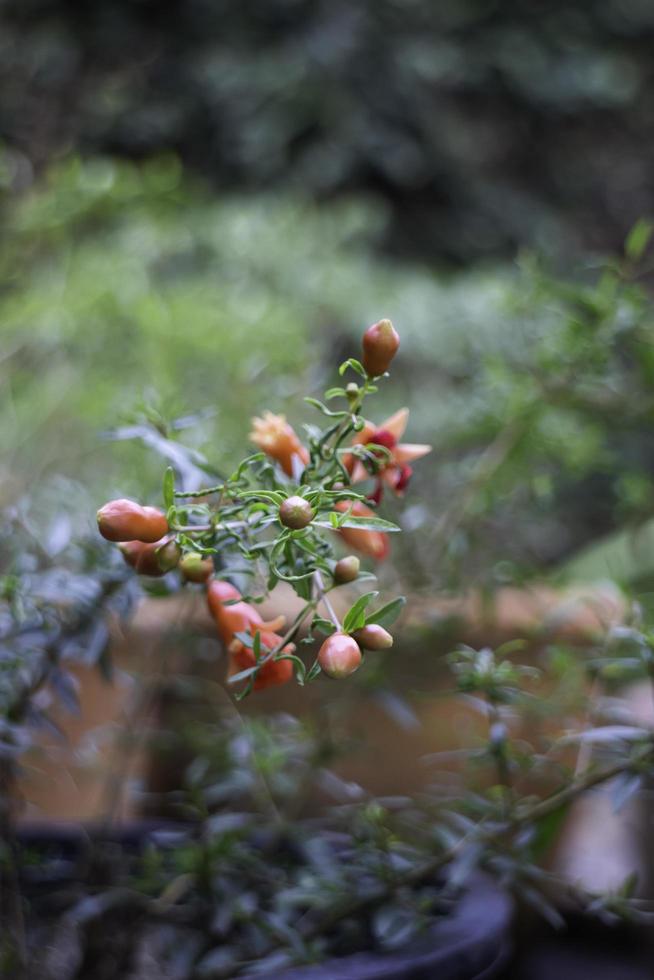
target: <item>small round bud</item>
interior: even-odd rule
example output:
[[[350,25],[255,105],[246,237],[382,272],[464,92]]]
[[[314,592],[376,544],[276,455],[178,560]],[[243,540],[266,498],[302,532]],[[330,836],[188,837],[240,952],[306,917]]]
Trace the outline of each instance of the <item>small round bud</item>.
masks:
[[[362,662],[362,654],[357,642],[350,636],[343,632],[335,632],[323,642],[318,655],[318,662],[323,672],[328,676],[334,679],[343,679],[356,671]]]
[[[351,382],[347,384],[345,391],[347,399],[351,403],[355,402],[359,395],[360,391],[359,387],[355,382]]]
[[[156,548],[154,552],[158,565],[165,574],[178,566],[181,554],[181,548],[174,539],[170,539]]]
[[[139,541],[150,543],[159,541],[169,530],[167,519],[163,513],[154,507],[144,507],[133,501],[126,499],[118,499],[105,504],[97,513],[98,528],[102,536],[111,541],[118,542]]]
[[[205,583],[213,573],[214,567],[212,559],[197,552],[188,552],[181,560],[179,564],[179,569],[185,581],[196,583]]]
[[[385,629],[381,625],[375,624],[369,624],[353,632],[352,636],[362,648],[369,650],[377,651],[387,649],[393,646],[393,636]]]
[[[279,517],[281,522],[284,526],[294,530],[299,530],[309,525],[316,514],[307,500],[299,496],[291,496],[284,501],[280,506],[279,511]]]
[[[358,557],[350,555],[338,560],[334,568],[333,577],[336,584],[344,584],[349,583],[357,579],[360,569],[360,561]]]
[[[364,334],[362,343],[363,349],[362,363],[368,375],[374,377],[385,374],[400,345],[400,339],[390,320],[382,319],[367,329]]]

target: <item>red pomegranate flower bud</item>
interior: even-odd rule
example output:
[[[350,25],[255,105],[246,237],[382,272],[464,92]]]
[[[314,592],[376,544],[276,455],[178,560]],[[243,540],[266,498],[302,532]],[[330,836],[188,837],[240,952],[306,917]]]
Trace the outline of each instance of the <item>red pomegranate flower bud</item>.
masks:
[[[349,634],[342,632],[335,632],[323,642],[318,655],[318,662],[323,672],[328,676],[335,679],[345,678],[357,670],[362,661],[361,651],[356,641]]]
[[[349,555],[339,560],[335,565],[333,575],[334,581],[338,584],[345,584],[353,581],[357,579],[360,571],[360,559],[353,555]]]
[[[287,423],[284,415],[276,415],[266,410],[262,418],[256,417],[252,419],[253,429],[250,434],[249,438],[257,447],[279,463],[288,476],[293,476],[293,458],[297,457],[300,464],[305,466],[309,461],[309,454],[307,450],[301,443],[291,425]]]
[[[388,534],[382,532],[368,529],[346,528],[340,528],[339,533],[345,542],[359,552],[373,558],[378,561],[384,560],[388,556],[389,550]],[[359,517],[376,517],[375,512],[360,501],[355,501],[352,505],[352,515]],[[347,511],[353,502],[341,501],[335,504],[335,509],[341,512]]]
[[[352,636],[363,649],[371,650],[375,651],[387,649],[393,646],[393,636],[384,628],[378,624],[369,624],[353,632]]]
[[[161,577],[177,566],[181,552],[181,550],[174,539],[170,538],[162,541],[151,543],[146,543],[139,541],[124,542],[119,545],[120,550],[126,562],[134,568],[140,574],[156,577]]]
[[[111,541],[118,542],[139,541],[149,543],[157,542],[168,532],[169,528],[167,520],[164,514],[156,508],[140,505],[133,501],[125,499],[119,499],[106,503],[97,513],[98,528],[102,536]]]
[[[362,343],[363,349],[362,363],[369,376],[374,377],[384,374],[388,369],[400,346],[400,339],[390,320],[382,319],[367,329],[364,334]]]
[[[270,659],[265,662],[258,672],[252,690],[257,691],[289,682],[293,676],[293,664],[289,659]],[[231,676],[239,672],[255,665],[256,661],[253,650],[236,639],[229,648],[231,664],[229,672]],[[265,655],[266,650],[273,650],[278,644],[280,639],[276,634],[265,631],[260,634],[262,651]],[[287,644],[281,652],[289,654],[294,652],[295,648],[294,644]]]
[[[196,583],[203,583],[207,581],[213,573],[214,567],[212,559],[197,552],[188,552],[181,560],[179,564],[180,571],[185,581]]]
[[[286,527],[295,530],[299,530],[304,528],[310,524],[314,517],[315,513],[309,502],[301,496],[294,495],[288,498],[280,505],[279,512],[279,517],[282,524]]]

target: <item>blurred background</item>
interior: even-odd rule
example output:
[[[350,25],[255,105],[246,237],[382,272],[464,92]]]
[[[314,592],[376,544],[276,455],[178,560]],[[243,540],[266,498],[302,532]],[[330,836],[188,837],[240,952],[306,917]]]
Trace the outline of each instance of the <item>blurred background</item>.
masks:
[[[508,5],[481,0],[352,2],[192,0],[77,3],[72,0],[3,0],[0,4],[1,374],[1,496],[5,501],[54,474],[75,479],[95,492],[150,493],[158,483],[159,461],[149,469],[131,447],[103,444],[99,434],[148,413],[164,420],[197,415],[182,438],[215,460],[234,460],[242,449],[252,413],[270,405],[288,406],[298,391],[318,392],[368,324],[383,315],[395,320],[405,343],[387,408],[411,407],[410,439],[433,443],[436,452],[421,466],[405,510],[405,550],[421,552],[412,572],[416,589],[443,575],[443,557],[492,583],[554,566],[651,507],[648,391],[634,401],[654,369],[648,344],[635,337],[648,313],[623,276],[614,296],[597,288],[600,260],[621,253],[627,234],[640,221],[631,249],[637,259],[646,243],[652,206],[654,9],[640,0]],[[466,481],[477,457],[528,404],[532,416],[489,487],[475,498],[443,549],[424,532]],[[582,346],[602,333],[594,362]],[[623,347],[637,345],[636,361]]]
[[[432,635],[452,610],[434,597],[473,596],[474,620],[490,593],[511,588],[504,632],[532,627],[551,601],[532,589],[607,579],[648,589],[653,580],[654,358],[647,250],[654,199],[654,7],[645,0],[599,0],[510,4],[482,0],[269,0],[265,3],[226,0],[0,0],[0,504],[59,562],[74,535],[93,532],[96,507],[115,495],[159,501],[162,465],[157,443],[109,437],[145,424],[223,467],[241,458],[253,414],[268,408],[286,412],[298,429],[306,418],[299,395],[321,393],[341,360],[357,352],[362,329],[384,315],[393,319],[402,337],[402,353],[378,402],[378,421],[405,404],[412,410],[407,439],[435,447],[417,469],[409,494],[386,509],[405,531],[379,576],[412,596],[414,656],[393,668],[406,689],[429,688]],[[411,711],[375,675],[367,683],[403,730],[415,733],[419,714],[431,721],[414,757],[451,728],[419,699]],[[556,668],[562,678],[570,663],[559,650]]]
[[[526,725],[530,737],[584,721],[583,647],[623,616],[634,595],[648,611],[654,591],[654,345],[650,241],[654,208],[654,4],[645,0],[439,0],[0,0],[0,574],[0,632],[23,579],[37,609],[97,600],[97,581],[122,561],[96,541],[95,511],[108,498],[128,496],[159,504],[164,460],[192,466],[195,452],[222,470],[243,457],[252,415],[283,410],[298,430],[312,417],[301,399],[334,383],[337,364],[358,352],[362,330],[389,316],[402,336],[402,350],[376,402],[376,423],[406,404],[411,411],[406,441],[432,444],[404,498],[386,502],[382,515],[402,525],[389,561],[379,568],[380,587],[410,597],[393,653],[367,665],[346,693],[326,686],[267,692],[243,703],[242,714],[295,713],[330,743],[336,775],[317,792],[351,800],[359,793],[416,793],[433,778],[447,789],[457,765],[423,763],[428,754],[479,744],[479,720],[453,699],[443,657],[460,638],[480,645],[524,635],[533,641],[524,656],[548,671],[546,697]],[[203,758],[198,718],[214,724],[216,704],[230,699],[211,687],[221,655],[199,591],[190,614],[173,585],[157,582],[126,630],[87,621],[56,694],[74,714],[54,710],[48,757],[30,745],[21,785],[30,819],[95,818],[111,798],[114,815],[170,814],[165,801]],[[620,833],[608,847],[595,819],[567,829],[560,864],[592,883],[613,884],[644,858]],[[133,676],[155,685],[157,710],[134,701]],[[10,671],[0,674],[0,709],[21,664],[0,648]],[[154,737],[122,751],[141,722]]]

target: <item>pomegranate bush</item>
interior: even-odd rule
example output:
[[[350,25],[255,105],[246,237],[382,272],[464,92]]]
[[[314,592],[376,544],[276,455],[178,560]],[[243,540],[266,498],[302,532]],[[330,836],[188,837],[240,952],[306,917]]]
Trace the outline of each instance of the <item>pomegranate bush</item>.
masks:
[[[328,389],[324,402],[310,397],[305,400],[324,417],[324,426],[307,425],[303,442],[283,416],[268,411],[253,420],[251,439],[259,451],[247,456],[226,480],[190,491],[177,488],[175,470],[169,466],[164,478],[164,511],[123,499],[110,501],[97,512],[99,532],[109,541],[118,542],[126,562],[142,575],[161,576],[178,567],[184,580],[205,585],[209,608],[229,659],[229,682],[241,686],[236,697],[296,679],[302,686],[322,673],[333,678],[346,678],[360,667],[366,652],[390,648],[393,636],[384,628],[393,622],[405,600],[400,596],[372,610],[378,591],[368,591],[356,599],[341,623],[328,597],[339,585],[371,580],[371,573],[362,572],[356,555],[337,558],[336,540],[379,562],[389,553],[389,535],[400,528],[377,515],[386,489],[404,495],[412,473],[411,463],[430,452],[430,446],[401,443],[409,414],[403,409],[379,426],[363,418],[364,404],[387,373],[400,345],[400,337],[389,320],[382,319],[363,334],[361,360],[350,358],[338,369],[344,385]],[[280,581],[290,584],[304,605],[289,625],[281,615],[265,622],[257,608]],[[302,643],[325,637],[313,662],[309,667],[297,653],[297,638],[306,623],[309,631]],[[235,585],[233,579],[246,581],[245,594]]]

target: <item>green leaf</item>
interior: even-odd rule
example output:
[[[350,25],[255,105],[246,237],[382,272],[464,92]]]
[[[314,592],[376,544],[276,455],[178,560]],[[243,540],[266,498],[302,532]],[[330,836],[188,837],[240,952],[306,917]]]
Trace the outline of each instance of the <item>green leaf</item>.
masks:
[[[338,527],[350,528],[354,528],[362,530],[373,530],[391,533],[402,531],[397,525],[383,519],[374,517],[356,517],[351,515],[345,517],[344,521],[339,521]],[[312,526],[332,529],[333,525],[329,522],[317,519],[312,522]]]
[[[165,472],[163,482],[163,498],[166,509],[172,508],[175,504],[175,474],[172,467],[168,466]]]
[[[570,802],[566,802],[557,809],[542,817],[535,823],[535,831],[531,846],[532,855],[537,858],[542,857],[553,845],[562,830],[571,806]]]
[[[344,618],[343,623],[343,630],[348,633],[360,628],[366,623],[365,610],[370,601],[378,595],[378,591],[372,591],[359,597],[350,609]]]
[[[337,418],[341,419],[348,416],[350,414],[347,410],[333,411],[331,410],[317,399],[310,397],[305,397],[304,401],[316,408],[326,416],[332,418]]]
[[[342,363],[339,368],[339,375],[343,376],[349,367],[362,377],[364,378],[368,375],[360,362],[354,358],[350,358]]]
[[[275,661],[288,660],[292,662],[295,668],[295,675],[299,685],[303,687],[306,679],[306,668],[302,660],[297,655],[286,653],[275,657]]]
[[[400,596],[381,607],[370,615],[366,617],[365,624],[391,625],[398,618],[406,602],[406,597]]]
[[[648,220],[642,218],[637,221],[628,234],[625,243],[625,255],[634,262],[641,258],[647,247],[654,229],[654,225]]]
[[[337,397],[344,397],[346,394],[345,390],[341,387],[332,387],[326,391],[324,396],[326,400],[330,400]]]
[[[258,672],[259,668],[257,664],[244,670],[228,678],[228,684],[235,684],[241,681],[251,677]]]
[[[313,680],[322,673],[321,668],[317,660],[312,666],[306,675],[305,682],[309,682]]]

